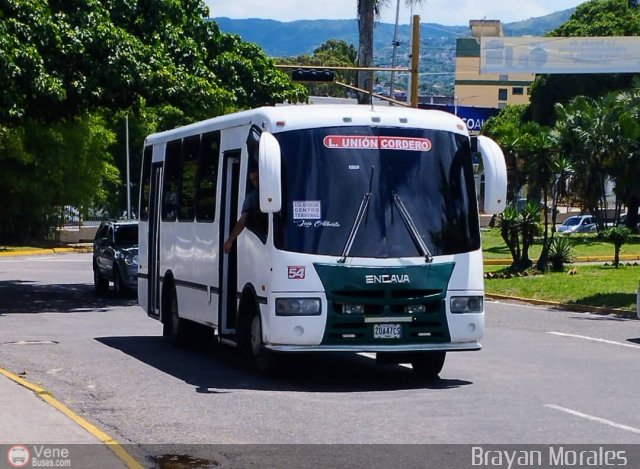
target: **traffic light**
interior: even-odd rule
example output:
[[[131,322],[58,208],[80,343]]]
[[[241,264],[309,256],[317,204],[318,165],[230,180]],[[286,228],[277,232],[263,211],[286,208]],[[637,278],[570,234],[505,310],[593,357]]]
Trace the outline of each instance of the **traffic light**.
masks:
[[[335,74],[333,70],[325,69],[294,69],[291,74],[292,81],[307,82],[334,82]]]

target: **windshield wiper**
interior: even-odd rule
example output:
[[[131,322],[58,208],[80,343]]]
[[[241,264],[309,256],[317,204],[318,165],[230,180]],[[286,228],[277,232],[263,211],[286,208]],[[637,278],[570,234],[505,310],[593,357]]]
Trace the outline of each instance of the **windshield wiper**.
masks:
[[[362,198],[361,203],[355,218],[345,245],[342,252],[341,257],[338,261],[338,263],[344,263],[350,252],[357,233],[362,221],[368,213],[368,208],[372,193],[372,187],[374,168],[372,165],[370,175],[369,188],[368,192],[364,193]],[[367,223],[365,220],[365,227]]]
[[[425,258],[425,262],[430,263],[433,261],[433,257],[420,235],[418,230],[414,222],[407,209],[403,203],[399,195],[392,191],[392,199],[398,210],[406,227],[414,242]]]

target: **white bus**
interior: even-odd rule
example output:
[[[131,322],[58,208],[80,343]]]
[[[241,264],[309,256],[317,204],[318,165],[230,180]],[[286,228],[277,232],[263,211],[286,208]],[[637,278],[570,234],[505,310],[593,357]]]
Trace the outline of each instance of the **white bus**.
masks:
[[[484,293],[483,270],[472,144],[464,122],[450,113],[395,107],[312,105],[265,107],[224,116],[148,136],[144,145],[140,202],[138,300],[149,316],[163,322],[163,335],[176,342],[186,339],[193,322],[213,328],[217,339],[252,354],[258,369],[269,372],[284,352],[373,352],[381,363],[411,363],[417,373],[433,377],[441,371],[447,351],[479,350],[484,328]],[[482,158],[485,180],[483,202],[485,213],[503,211],[506,194],[506,168],[500,147],[486,137],[479,137],[477,146]],[[259,211],[254,212],[228,254],[222,248],[237,220],[246,194],[252,189],[247,168],[259,165]]]

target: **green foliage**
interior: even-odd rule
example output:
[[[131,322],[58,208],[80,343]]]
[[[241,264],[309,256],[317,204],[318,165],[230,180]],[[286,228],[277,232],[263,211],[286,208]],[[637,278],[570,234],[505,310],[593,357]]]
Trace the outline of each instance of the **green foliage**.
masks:
[[[119,215],[125,205],[125,170],[124,115],[129,115],[132,162],[131,180],[136,181],[139,176],[138,156],[145,134],[235,110],[286,101],[297,102],[306,100],[306,89],[290,81],[257,46],[243,42],[239,37],[221,33],[215,23],[206,19],[208,12],[202,0],[93,0],[64,2],[57,0],[5,0],[0,3],[0,146],[1,220],[0,239],[44,235],[55,220],[50,216],[65,205],[104,207],[113,215]]]
[[[532,262],[529,256],[529,249],[533,245],[534,239],[540,232],[540,227],[538,222],[540,209],[537,203],[529,202],[520,211],[508,206],[500,216],[500,229],[501,235],[511,254],[513,262],[510,269],[518,271],[531,267]]]
[[[570,19],[553,31],[550,35],[558,37],[601,36],[631,36],[640,34],[640,11],[627,0],[590,0],[579,5]]]
[[[50,121],[101,108],[118,109],[131,106],[142,97],[152,106],[170,104],[183,109],[191,119],[216,115],[231,110],[287,100],[300,101],[306,96],[303,88],[291,83],[255,45],[242,42],[239,37],[220,33],[216,23],[204,20],[208,11],[201,0],[165,1],[142,0],[135,2],[125,0],[73,2],[58,2],[6,0],[0,10],[3,19],[0,28],[0,75],[4,82],[0,94],[0,121],[9,122],[21,117],[44,118]]]
[[[604,233],[603,236],[608,240],[614,244],[614,265],[617,270],[619,263],[619,256],[620,250],[623,244],[624,244],[631,234],[631,230],[627,227],[616,226],[608,228]]]
[[[640,175],[640,122],[637,118],[640,114],[640,88],[636,87],[625,93],[612,93],[596,99],[582,96],[575,97],[565,105],[557,104],[556,109],[558,120],[555,127],[560,147],[570,161],[574,174],[571,187],[577,198],[583,202],[585,208],[595,216],[600,230],[604,230],[605,222],[604,211],[608,208],[605,196],[605,185],[608,179],[615,183],[615,192],[619,200],[627,205],[632,211],[637,209],[638,199],[640,195],[637,179]]]
[[[483,128],[483,134],[487,135],[498,142],[504,154],[508,172],[507,198],[511,201],[515,200],[521,188],[526,182],[522,167],[521,160],[519,152],[522,133],[522,124],[521,120],[523,107],[519,106],[506,106],[498,115],[489,119]]]
[[[567,237],[554,237],[550,244],[548,258],[554,271],[562,271],[565,264],[573,262],[575,256],[575,252],[572,241]]]
[[[57,220],[50,218],[57,212],[57,208],[68,205],[82,207],[93,201],[99,202],[107,197],[105,186],[116,181],[119,175],[108,149],[115,139],[113,133],[106,125],[105,119],[99,114],[87,114],[48,125],[28,118],[20,128],[3,131],[4,137],[0,143],[0,165],[7,170],[0,173],[0,200],[7,201],[0,206],[0,217],[4,222],[0,227],[0,238],[9,240],[19,238],[44,238],[50,226],[55,225]]]
[[[515,126],[519,126],[524,120],[524,116],[528,105],[507,105],[496,115],[489,118],[482,127],[482,133],[493,138],[498,138],[506,131],[503,130]]]

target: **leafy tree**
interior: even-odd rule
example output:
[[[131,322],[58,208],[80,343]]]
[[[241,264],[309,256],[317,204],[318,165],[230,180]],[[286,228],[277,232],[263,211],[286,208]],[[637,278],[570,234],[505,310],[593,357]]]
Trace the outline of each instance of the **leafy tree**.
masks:
[[[623,136],[623,140],[619,142],[620,149],[617,153],[615,168],[616,177],[616,192],[618,199],[624,202],[627,207],[627,215],[626,225],[629,229],[638,225],[638,208],[640,204],[640,166],[640,80],[635,80],[633,89],[618,94],[615,98],[615,105],[620,121],[620,126]]]
[[[4,168],[0,175],[0,199],[5,202],[0,207],[0,219],[4,220],[0,228],[0,238],[10,241],[30,239],[41,239],[47,236],[49,228],[57,225],[56,215],[59,207],[70,205],[81,207],[95,201],[104,203],[108,193],[107,186],[115,182],[119,174],[107,149],[114,142],[114,135],[106,125],[105,119],[98,114],[87,114],[71,119],[47,125],[28,118],[20,128],[4,128],[0,135],[0,165]]]
[[[117,179],[124,168],[124,143],[116,146],[113,135],[123,133],[123,113],[129,114],[133,132],[131,146],[134,155],[139,153],[145,133],[165,129],[234,110],[285,101],[296,102],[306,100],[306,89],[290,81],[256,45],[244,43],[238,36],[222,34],[215,22],[206,20],[208,12],[202,0],[68,0],[3,0],[0,4],[0,113],[0,163],[3,168],[1,193],[6,204],[2,209],[2,238],[17,237],[22,233],[43,233],[42,225],[50,222],[46,215],[61,205],[87,206],[93,204],[102,205],[115,198],[107,193],[123,194],[124,182]],[[96,166],[73,159],[90,151],[96,155]]]
[[[498,142],[505,155],[508,173],[508,177],[507,198],[514,206],[521,189],[526,182],[526,174],[524,168],[524,162],[521,153],[524,144],[523,138],[526,134],[522,126],[524,113],[526,110],[526,105],[507,105],[499,114],[488,119],[482,129],[482,133],[492,138]]]
[[[626,227],[612,227],[607,229],[604,233],[604,237],[610,241],[614,244],[614,267],[617,269],[619,266],[619,262],[620,258],[619,256],[621,248],[624,243],[627,239],[631,233],[630,229]]]
[[[640,126],[638,120],[640,100],[633,98],[633,93],[612,93],[597,99],[585,97],[574,97],[567,105],[557,104],[556,109],[558,117],[556,128],[563,143],[563,148],[570,160],[575,173],[571,184],[585,207],[595,215],[600,231],[604,229],[606,221],[604,214],[607,204],[604,187],[607,180],[613,180],[618,200],[616,207],[619,216],[620,201],[630,202],[637,212],[638,187],[637,178],[640,174],[640,157],[639,150]]]
[[[544,217],[543,244],[542,251],[537,263],[537,269],[543,272],[547,270],[547,261],[550,244],[553,237],[553,230],[549,240],[549,208],[548,203],[553,190],[554,177],[557,171],[559,155],[557,149],[557,143],[549,129],[534,122],[523,124],[524,137],[522,147],[527,148],[524,152],[524,167],[527,172],[530,193],[541,193],[542,197]],[[557,198],[551,196],[552,200],[551,214],[552,218],[551,223],[555,226]],[[533,201],[541,199],[539,197],[534,197]]]

